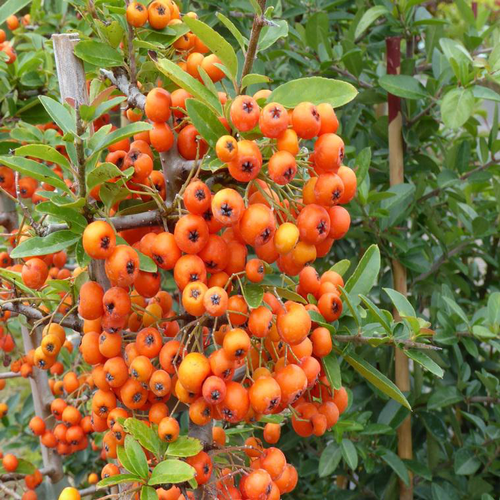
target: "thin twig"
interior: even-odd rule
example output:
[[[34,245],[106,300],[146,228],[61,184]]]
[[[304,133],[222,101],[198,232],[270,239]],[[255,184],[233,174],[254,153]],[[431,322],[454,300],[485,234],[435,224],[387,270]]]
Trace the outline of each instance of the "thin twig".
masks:
[[[458,178],[462,181],[467,179],[476,173],[480,172],[487,169],[491,166],[498,164],[499,160],[494,157],[492,160],[483,165],[481,165],[466,173]],[[417,204],[423,202],[439,194],[444,188],[437,188],[422,196],[422,197],[417,200]]]
[[[435,273],[440,267],[452,257],[458,253],[464,248],[470,244],[470,242],[463,242],[449,252],[445,252],[441,257],[437,259],[428,271],[417,276],[413,281],[414,284],[420,281],[424,280]]]
[[[0,310],[5,310],[24,315],[29,319],[36,320],[43,324],[50,322],[50,316],[45,317],[41,311],[33,307],[27,306],[23,304],[8,302],[0,303]],[[60,321],[61,325],[72,329],[79,332],[82,328],[82,322],[75,314]]]
[[[11,497],[8,497],[14,500],[21,500],[21,496],[16,493],[16,492],[12,490],[2,483],[0,483],[0,489],[1,489]]]

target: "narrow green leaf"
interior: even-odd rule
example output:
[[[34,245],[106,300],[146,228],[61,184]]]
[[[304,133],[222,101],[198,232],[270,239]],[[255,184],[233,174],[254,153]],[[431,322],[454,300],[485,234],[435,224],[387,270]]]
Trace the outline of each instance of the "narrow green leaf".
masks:
[[[428,355],[421,351],[413,349],[402,351],[410,358],[421,365],[429,371],[437,376],[441,378],[443,377],[444,373],[443,369],[428,356]]]
[[[354,272],[345,285],[345,289],[350,295],[354,305],[360,304],[358,294],[367,294],[376,283],[380,268],[380,251],[377,245],[371,245],[364,254]]]
[[[140,500],[158,500],[158,495],[155,489],[149,486],[143,486],[141,490],[141,495]]]
[[[224,135],[227,135],[227,129],[223,126],[218,117],[211,108],[199,100],[193,99],[186,99],[186,109],[191,120],[196,129],[212,148],[214,148],[219,138]]]
[[[196,472],[194,468],[185,462],[178,460],[170,460],[170,459],[159,463],[154,469],[148,483],[149,485],[168,484],[176,484],[187,481],[195,477]]]
[[[0,164],[4,165],[18,172],[23,175],[29,176],[43,183],[46,183],[60,189],[65,192],[69,193],[70,190],[63,180],[53,172],[50,168],[43,164],[23,157],[7,156],[0,156]]]
[[[257,284],[249,283],[243,286],[242,289],[243,295],[250,309],[254,309],[260,306],[262,302],[264,294],[264,290],[262,286]]]
[[[185,16],[183,18],[183,22],[188,25],[191,30],[222,62],[226,67],[231,75],[233,80],[235,80],[238,72],[238,60],[235,52],[232,46],[218,33],[212,28],[206,24],[196,19]]]
[[[398,476],[407,486],[410,484],[410,480],[408,472],[404,463],[395,453],[385,448],[383,448],[380,456],[385,463],[391,467]]]
[[[248,74],[243,78],[241,84],[243,89],[253,84],[266,83],[270,82],[272,80],[268,77],[263,75],[257,74]]]
[[[203,445],[200,440],[191,437],[185,436],[179,436],[177,440],[169,444],[166,453],[167,456],[175,457],[179,457],[183,458],[197,455],[203,449]]]
[[[4,23],[8,17],[18,12],[22,9],[27,5],[31,3],[32,0],[8,0],[5,4],[0,7],[0,25]]]
[[[41,213],[50,215],[68,223],[70,230],[78,234],[81,234],[87,225],[87,221],[84,216],[75,210],[64,207],[60,207],[49,201],[45,202],[42,202],[36,205],[36,211]]]
[[[353,353],[353,354],[343,356],[346,362],[350,364],[357,372],[382,392],[410,410],[411,410],[411,407],[404,395],[396,385],[389,379],[365,360]]]
[[[330,384],[330,386],[337,390],[339,390],[342,386],[342,381],[339,361],[337,356],[334,352],[330,352],[329,354],[321,359],[322,365],[326,375],[327,379]]]
[[[353,301],[349,293],[347,293],[345,289],[342,287],[340,287],[341,293],[343,300],[347,305],[351,314],[351,315],[355,321],[358,328],[362,325],[362,320],[360,314],[356,305],[354,305]]]
[[[412,317],[416,317],[416,313],[413,307],[406,297],[400,293],[395,290],[388,288],[382,288],[385,292],[390,298],[402,318],[407,316]]]
[[[100,185],[109,180],[114,178],[123,176],[123,172],[115,165],[111,163],[107,162],[99,165],[87,174],[87,180],[86,178],[87,187],[89,191],[93,189],[96,186]]]
[[[71,134],[75,136],[77,135],[76,130],[76,121],[75,119],[64,105],[47,96],[39,96],[39,99],[47,112],[55,123],[61,128],[64,133]]]
[[[267,290],[265,291],[276,292],[278,296],[287,300],[290,300],[304,304],[307,304],[307,301],[299,294],[287,288],[278,286],[266,286]]]
[[[378,320],[383,328],[384,328],[390,337],[392,334],[392,329],[385,316],[381,310],[369,299],[365,296],[360,294],[359,296],[363,302]]]
[[[288,24],[286,20],[281,19],[279,20],[273,20],[274,25],[264,26],[259,37],[258,50],[261,51],[265,50],[273,45],[278,39],[287,37],[289,32]]]
[[[408,99],[419,99],[428,97],[429,95],[420,82],[414,77],[407,75],[384,75],[379,80],[380,86],[390,93],[396,96]]]
[[[320,458],[318,468],[318,473],[319,477],[325,477],[329,476],[334,473],[339,464],[342,457],[342,451],[340,447],[337,443],[334,442],[329,444],[323,451]]]
[[[25,257],[45,255],[58,252],[67,248],[78,241],[81,237],[80,235],[68,230],[63,230],[51,234],[45,237],[33,237],[24,241],[14,248],[10,254],[12,258],[21,258]]]
[[[368,28],[374,22],[383,15],[387,15],[390,13],[385,6],[379,5],[370,8],[364,13],[356,27],[355,34],[356,39],[360,37]]]
[[[476,473],[481,466],[481,461],[477,457],[473,450],[469,448],[461,448],[455,453],[454,458],[454,470],[457,475],[471,475]]]
[[[127,125],[124,127],[117,129],[110,133],[102,137],[101,143],[94,145],[94,152],[100,151],[115,143],[127,138],[131,137],[136,134],[142,132],[147,131],[152,129],[152,124],[145,122],[136,122]]]
[[[119,474],[112,476],[108,477],[98,482],[96,486],[97,489],[102,489],[107,488],[114,485],[126,483],[141,482],[143,481],[142,478],[134,474]]]
[[[441,111],[442,119],[445,125],[450,128],[455,129],[459,128],[467,122],[472,113],[474,105],[474,95],[470,89],[460,88],[455,88],[446,93],[441,103]]]
[[[70,168],[70,164],[67,158],[60,153],[54,148],[50,146],[41,144],[35,144],[31,145],[27,145],[16,149],[15,154],[16,156],[31,157],[42,159],[42,160],[54,163],[62,168],[69,170]]]
[[[330,271],[334,271],[338,273],[339,275],[343,276],[349,269],[351,264],[349,260],[345,259],[344,259],[334,264],[330,269]]]
[[[131,435],[127,435],[125,438],[124,448],[130,464],[132,467],[134,472],[138,475],[144,479],[147,479],[149,475],[149,469],[147,461],[146,456],[141,446]]]
[[[171,79],[174,83],[183,88],[196,98],[208,105],[217,113],[222,113],[222,107],[217,96],[211,92],[200,82],[191,76],[177,65],[177,64],[167,59],[159,59],[156,65],[159,71],[160,71]]]
[[[354,86],[349,83],[337,80],[320,77],[310,77],[290,81],[276,88],[268,98],[266,102],[280,102],[284,107],[292,108],[304,101],[304,89],[307,89],[307,100],[316,105],[326,102],[331,104],[335,108],[342,106],[353,100],[356,96],[358,92]]]
[[[231,20],[221,13],[217,11],[216,16],[226,27],[231,33],[234,37],[238,43],[242,51],[245,52],[246,46],[248,41],[241,33]]]
[[[107,44],[94,40],[82,40],[76,44],[74,51],[76,56],[86,62],[98,67],[109,68],[123,65],[124,61],[121,52]]]
[[[357,451],[354,445],[351,440],[343,438],[341,444],[341,449],[342,455],[347,464],[351,470],[356,470],[358,463],[358,456]]]
[[[124,421],[124,428],[146,449],[154,454],[159,455],[164,446],[157,433],[143,422],[137,419],[129,418]]]

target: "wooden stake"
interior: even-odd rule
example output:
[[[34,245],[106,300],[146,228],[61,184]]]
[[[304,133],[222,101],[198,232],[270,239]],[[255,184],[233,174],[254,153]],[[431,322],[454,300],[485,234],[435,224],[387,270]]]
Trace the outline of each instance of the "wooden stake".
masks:
[[[390,185],[393,186],[404,182],[404,154],[403,147],[401,101],[399,97],[388,94],[388,106],[389,124],[388,128],[389,150]],[[395,348],[395,378],[396,384],[401,391],[406,393],[410,391],[410,384],[409,363],[408,359],[400,349]],[[412,459],[412,444],[411,419],[410,414],[398,428],[398,454],[401,459]],[[399,74],[401,62],[400,50],[401,46],[401,37],[391,37],[386,39],[387,57],[387,74]],[[407,293],[407,279],[406,270],[399,261],[393,260],[393,288],[405,296]],[[400,481],[400,500],[413,500],[413,487],[411,483],[409,487]],[[397,322],[401,319],[395,309],[394,317]]]

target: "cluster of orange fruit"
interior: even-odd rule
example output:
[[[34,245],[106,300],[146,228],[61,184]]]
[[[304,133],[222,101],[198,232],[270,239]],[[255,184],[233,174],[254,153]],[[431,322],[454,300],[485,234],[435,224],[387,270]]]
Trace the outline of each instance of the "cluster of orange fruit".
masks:
[[[5,31],[2,29],[0,29],[0,52],[3,52],[8,58],[6,61],[7,64],[11,64],[15,62],[17,58],[15,50],[12,44],[7,39]],[[6,20],[6,25],[9,30],[12,31],[16,30],[20,25],[20,20],[14,15],[10,15]],[[23,26],[29,25],[31,20],[28,13],[21,18],[21,22]]]

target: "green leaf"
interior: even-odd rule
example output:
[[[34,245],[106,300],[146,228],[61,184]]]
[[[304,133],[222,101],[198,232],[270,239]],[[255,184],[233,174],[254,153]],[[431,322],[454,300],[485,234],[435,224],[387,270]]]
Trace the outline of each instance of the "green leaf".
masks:
[[[123,467],[126,470],[133,474],[136,474],[135,468],[126,451],[124,446],[119,445],[118,447],[117,445],[117,457],[120,463]]]
[[[342,439],[341,445],[341,449],[342,455],[348,466],[353,470],[357,469],[358,461],[358,456],[357,451],[354,445],[351,440],[347,439]]]
[[[309,310],[308,313],[311,319],[311,321],[315,323],[319,326],[326,328],[331,334],[335,335],[336,331],[335,327],[327,322],[321,314],[313,310]]]
[[[383,15],[388,15],[389,13],[386,7],[379,5],[370,8],[364,13],[356,27],[355,33],[354,35],[356,39],[360,37],[368,28],[374,22]]]
[[[203,445],[201,441],[197,439],[191,437],[185,436],[179,436],[177,440],[169,444],[166,453],[167,456],[180,457],[188,457],[197,455],[203,449]]]
[[[469,448],[462,448],[455,452],[454,459],[454,470],[457,475],[471,475],[477,472],[481,465],[481,461],[477,458],[473,450]]]
[[[463,401],[463,397],[460,393],[456,387],[446,386],[434,390],[429,398],[427,405],[428,410],[434,410],[438,409]]]
[[[114,485],[126,483],[143,482],[142,478],[134,474],[120,474],[111,476],[101,480],[97,483],[96,488],[99,489],[107,488]]]
[[[475,26],[476,23],[474,14],[472,8],[467,3],[465,0],[455,0],[455,4],[458,10],[465,21],[471,26]]]
[[[262,286],[257,284],[249,283],[243,286],[242,289],[243,295],[250,309],[254,309],[260,306],[262,302],[264,294],[264,290]]]
[[[353,300],[349,293],[347,293],[345,289],[342,287],[340,287],[341,293],[341,295],[343,299],[347,305],[352,316],[355,321],[359,329],[360,325],[361,327],[362,321],[360,314],[356,305],[354,305]],[[343,313],[344,314],[346,314],[345,309]]]
[[[84,40],[77,43],[74,50],[76,56],[86,62],[99,67],[107,68],[121,66],[124,64],[123,56],[120,52],[109,45],[95,40]]]
[[[320,458],[318,467],[318,471],[319,477],[326,477],[332,475],[338,466],[342,457],[342,451],[337,443],[334,442],[327,445],[327,446],[323,451]]]
[[[483,86],[479,85],[474,85],[472,88],[473,96],[476,98],[498,102],[500,102],[500,95],[492,89],[488,87]]]
[[[137,419],[131,418],[127,418],[124,423],[124,427],[140,444],[142,446],[149,451],[159,456],[164,448],[163,443],[156,432],[150,427],[149,427],[143,422]]]
[[[462,308],[452,299],[446,296],[441,297],[446,303],[449,307],[451,309],[452,313],[455,313],[465,324],[469,325],[469,322],[467,317]]]
[[[174,83],[183,88],[192,95],[211,107],[216,113],[222,113],[222,107],[218,97],[207,89],[203,84],[191,76],[177,65],[177,64],[167,59],[159,59],[156,65],[159,71],[160,71],[171,79]]]
[[[421,365],[429,371],[437,376],[441,378],[443,377],[444,373],[443,369],[428,356],[428,355],[421,351],[413,349],[402,351],[410,358]]]
[[[392,331],[390,323],[388,323],[387,319],[383,312],[369,299],[365,296],[360,294],[359,296],[371,312],[378,320],[383,328],[384,328],[390,337],[392,335]]]
[[[0,164],[4,165],[18,172],[23,175],[29,176],[43,183],[46,183],[69,193],[70,191],[68,187],[62,179],[53,172],[50,168],[43,164],[23,157],[7,156],[0,156]]]
[[[271,80],[270,78],[264,75],[256,74],[249,74],[244,77],[243,78],[241,84],[243,89],[253,84],[266,83],[270,82]]]
[[[222,124],[212,109],[201,101],[194,99],[186,99],[186,109],[191,120],[196,129],[212,148],[215,148],[217,142],[220,137],[228,133],[226,128]]]
[[[188,25],[191,30],[222,62],[225,65],[233,79],[235,81],[238,71],[238,60],[235,52],[232,46],[218,33],[212,28],[206,24],[196,19],[185,16],[183,18],[183,22]]]
[[[231,20],[221,13],[217,11],[216,16],[226,27],[231,33],[234,37],[238,43],[242,51],[245,52],[246,44],[248,41],[241,33]]]
[[[448,127],[454,129],[459,128],[467,122],[472,113],[474,105],[474,95],[470,89],[460,88],[456,88],[446,93],[441,103],[441,113],[444,124]]]
[[[276,88],[267,99],[267,103],[274,102],[280,102],[284,107],[293,108],[305,100],[304,89],[307,89],[307,100],[316,105],[326,102],[331,104],[335,108],[342,106],[353,100],[356,96],[358,92],[354,86],[349,83],[337,80],[320,77],[310,77],[290,81]]]
[[[123,172],[115,165],[111,163],[107,162],[99,165],[87,174],[87,178],[86,180],[88,191],[92,190],[96,186],[100,185],[109,180],[114,178],[123,176]]]
[[[338,272],[337,273],[342,276],[349,270],[351,264],[349,260],[345,259],[343,259],[335,264],[330,268],[330,271]]]
[[[305,299],[299,294],[287,288],[278,286],[268,286],[265,291],[276,292],[279,297],[284,299],[293,301],[298,302],[303,304],[307,304],[307,300]]]
[[[390,93],[396,96],[408,99],[416,99],[425,98],[430,96],[420,82],[414,77],[407,75],[384,75],[379,80],[380,86]]]
[[[383,448],[380,456],[385,463],[390,466],[402,481],[409,487],[410,482],[410,478],[408,472],[404,463],[395,453],[385,448]]]
[[[354,272],[345,285],[345,289],[350,295],[354,305],[360,304],[358,294],[367,294],[376,283],[380,268],[380,251],[377,245],[374,244],[369,247],[361,259]]]
[[[131,472],[134,472],[144,479],[147,479],[149,475],[149,469],[147,461],[146,456],[142,447],[131,435],[127,435],[125,438],[124,448],[130,464],[133,469]]]
[[[69,111],[64,105],[49,97],[45,96],[38,96],[39,99],[47,112],[55,123],[61,128],[64,133],[76,136],[76,121]]]
[[[412,317],[416,317],[415,311],[413,307],[410,303],[405,296],[395,290],[388,288],[382,288],[385,292],[390,298],[401,317],[405,317],[407,316]]]
[[[283,20],[273,20],[273,22],[276,26],[272,25],[264,26],[260,34],[258,45],[258,50],[261,51],[265,50],[273,45],[278,39],[287,37],[288,35],[289,29],[287,21]]]
[[[187,481],[195,477],[196,472],[194,468],[185,462],[178,460],[166,460],[159,463],[154,469],[148,483],[149,485],[168,484],[176,484]]]
[[[4,23],[8,17],[18,12],[22,9],[27,5],[31,3],[32,0],[8,0],[5,4],[0,7],[0,25]]]
[[[49,201],[39,203],[36,207],[36,211],[41,213],[48,214],[61,220],[68,223],[69,229],[78,234],[81,234],[87,225],[87,221],[84,216],[75,210],[64,207],[60,207]]]
[[[370,147],[366,147],[359,153],[356,159],[356,163],[358,168],[356,172],[357,182],[358,186],[362,184],[369,170],[371,162],[371,156],[372,156]]]
[[[321,359],[322,365],[326,375],[327,379],[330,384],[330,386],[337,390],[339,390],[342,386],[342,381],[340,367],[337,356],[334,352],[330,352],[329,354]]]
[[[42,160],[54,163],[59,166],[67,170],[71,169],[70,168],[70,164],[67,158],[60,153],[54,148],[50,146],[41,144],[35,144],[31,145],[27,145],[16,149],[15,154],[16,156],[31,157],[42,159]]]
[[[94,152],[96,152],[106,148],[111,145],[124,139],[132,136],[138,133],[153,129],[152,128],[152,124],[145,122],[135,122],[115,130],[112,132],[104,136],[99,143],[94,146]]]
[[[17,272],[6,269],[0,268],[0,277],[4,278],[5,280],[10,282],[14,284],[18,288],[26,294],[26,296],[32,296],[32,290],[24,284],[22,277],[20,272]]]
[[[495,328],[497,328],[500,323],[500,292],[495,292],[490,294],[488,298],[488,304],[487,304],[489,324]]]
[[[151,487],[147,486],[143,486],[141,490],[141,495],[140,500],[158,500],[158,495],[155,489]]]
[[[385,394],[393,399],[411,411],[411,407],[404,395],[396,385],[389,379],[365,360],[359,357],[355,354],[351,354],[349,355],[343,355],[344,359],[348,363],[361,375],[372,384]]]
[[[14,248],[10,254],[12,258],[21,258],[25,257],[45,255],[58,252],[67,248],[78,241],[81,237],[80,235],[68,230],[62,230],[43,237],[33,237],[24,241]]]

